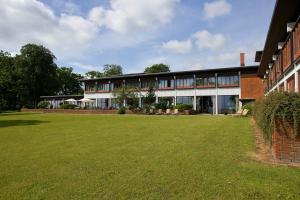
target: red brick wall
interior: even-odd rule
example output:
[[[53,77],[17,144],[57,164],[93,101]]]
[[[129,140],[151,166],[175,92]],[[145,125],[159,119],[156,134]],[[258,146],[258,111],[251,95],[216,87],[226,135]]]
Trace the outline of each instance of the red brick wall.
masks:
[[[262,97],[264,93],[264,85],[261,78],[254,74],[242,74],[241,77],[241,98],[244,99],[258,99]]]
[[[289,137],[287,135],[283,130],[279,124],[277,123],[276,127],[272,136],[272,151],[274,158],[282,161],[289,162],[300,162],[300,137],[295,138]]]

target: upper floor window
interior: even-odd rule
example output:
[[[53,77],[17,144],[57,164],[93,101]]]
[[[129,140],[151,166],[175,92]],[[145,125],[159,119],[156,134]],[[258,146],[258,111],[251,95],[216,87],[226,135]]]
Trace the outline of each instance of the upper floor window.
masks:
[[[148,89],[150,87],[155,87],[156,85],[156,81],[154,80],[142,80],[141,83],[141,88],[144,89]]]
[[[180,78],[176,80],[176,87],[179,88],[193,88],[194,86],[194,79],[192,78]]]
[[[96,82],[85,82],[85,91],[88,92],[95,92],[96,90]]]
[[[117,90],[122,88],[123,86],[123,82],[121,81],[117,81],[113,83],[112,84],[112,90]]]
[[[129,80],[124,83],[126,83],[126,87],[129,88],[139,88],[140,86],[140,84],[138,80]]]
[[[103,91],[108,92],[110,89],[110,84],[108,83],[98,83],[97,90],[99,91]]]
[[[218,86],[224,87],[228,87],[239,86],[239,76],[237,75],[220,75],[222,76],[218,76]]]
[[[170,89],[174,88],[174,79],[167,79],[163,80],[159,80],[159,89]]]
[[[197,77],[196,79],[196,83],[197,87],[215,87],[216,83],[216,78],[213,76],[209,76],[211,77]]]

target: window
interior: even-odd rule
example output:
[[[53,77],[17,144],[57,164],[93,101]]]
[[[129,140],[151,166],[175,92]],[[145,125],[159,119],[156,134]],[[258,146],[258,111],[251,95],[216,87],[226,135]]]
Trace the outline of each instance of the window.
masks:
[[[193,88],[194,86],[194,79],[192,78],[186,78],[184,79],[177,79],[176,82],[176,87],[179,88]]]
[[[117,82],[114,82],[112,85],[112,90],[117,90],[122,88],[123,86],[123,82],[121,81]]]
[[[170,89],[174,88],[174,80],[172,79],[168,79],[170,80],[159,80],[159,89]]]
[[[221,95],[219,96],[218,97],[218,113],[221,114],[229,114],[236,113],[236,112],[238,109],[238,98],[240,98],[236,95]]]
[[[156,85],[156,84],[155,80],[142,80],[141,83],[141,88],[144,89],[148,89],[150,86],[155,87]]]
[[[106,109],[108,109],[109,105],[109,99],[107,98],[99,98],[101,99],[97,99],[97,108]]]
[[[228,87],[237,86],[239,85],[239,76],[237,75],[225,75],[221,76],[218,76],[218,86]]]
[[[178,98],[177,96],[176,103],[177,104],[188,104],[193,105],[193,97],[189,96],[179,96]]]
[[[124,83],[126,83],[126,87],[129,88],[140,88],[140,82],[137,80],[129,80]]]
[[[216,83],[216,80],[214,76],[210,76],[212,77],[197,77],[196,79],[196,83],[197,87],[201,87],[199,88],[206,87],[215,87]]]
[[[88,92],[95,92],[96,90],[96,82],[85,82],[85,91]]]
[[[105,92],[109,92],[110,90],[110,84],[108,83],[99,83],[97,87],[97,91],[102,92],[100,91]]]

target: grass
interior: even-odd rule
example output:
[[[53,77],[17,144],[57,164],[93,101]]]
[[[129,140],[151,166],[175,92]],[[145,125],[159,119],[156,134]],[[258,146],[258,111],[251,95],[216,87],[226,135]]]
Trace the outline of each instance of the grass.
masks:
[[[282,166],[272,166],[254,161],[250,158],[249,154],[254,151],[254,139],[248,118],[201,116],[131,116],[109,115],[90,115],[9,113],[0,115],[0,199],[172,199],[300,199],[300,169]]]

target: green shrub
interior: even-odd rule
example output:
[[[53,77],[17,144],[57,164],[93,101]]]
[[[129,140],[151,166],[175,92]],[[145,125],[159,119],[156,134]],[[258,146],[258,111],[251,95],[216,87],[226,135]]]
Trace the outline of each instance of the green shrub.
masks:
[[[250,112],[247,114],[252,114],[254,109],[254,103],[248,103],[244,105],[243,104],[242,109],[246,109]]]
[[[124,107],[120,107],[117,112],[119,114],[125,114],[126,112],[126,108]]]
[[[59,107],[62,109],[74,109],[79,106],[72,104],[63,104]]]
[[[274,92],[265,97],[259,101],[255,103],[254,110],[254,116],[258,125],[259,125],[267,139],[271,140],[275,124],[275,120],[279,120],[283,122],[283,127],[292,127],[293,129],[294,136],[296,136],[298,131],[298,125],[300,121],[300,95],[293,93],[285,93],[287,92],[282,93]]]
[[[155,104],[154,105],[155,109],[159,110],[158,109],[166,110],[168,107],[167,102],[160,102]]]
[[[193,109],[193,105],[189,104],[178,104],[174,107],[180,111],[188,110],[192,110]]]
[[[39,109],[44,109],[49,108],[50,104],[48,101],[40,101],[37,106]]]

